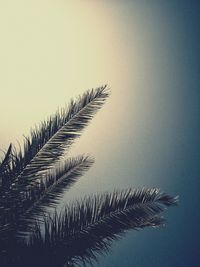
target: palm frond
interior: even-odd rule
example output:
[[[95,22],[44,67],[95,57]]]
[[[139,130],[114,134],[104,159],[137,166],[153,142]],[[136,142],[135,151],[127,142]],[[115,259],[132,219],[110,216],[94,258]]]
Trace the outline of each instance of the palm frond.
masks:
[[[109,94],[105,86],[96,89],[88,91],[76,101],[72,101],[67,111],[64,109],[57,113],[47,121],[43,122],[40,128],[32,131],[30,139],[26,139],[24,150],[24,168],[19,177],[18,178],[20,187],[21,186],[27,185],[45,173],[49,169],[53,167],[55,163],[59,161],[61,157],[71,145],[74,141],[74,140],[80,136],[83,130],[88,124],[96,112],[101,108]]]
[[[46,178],[46,173],[55,167],[55,164],[59,162],[64,154],[70,147],[74,140],[80,136],[84,128],[87,126],[94,115],[102,106],[108,96],[106,85],[97,89],[88,91],[76,101],[72,100],[68,110],[64,109],[57,113],[47,121],[43,122],[40,128],[32,131],[31,138],[26,139],[24,150],[24,156],[21,149],[18,153],[13,150],[12,153],[12,160],[9,166],[15,178],[12,182],[0,196],[0,208],[4,211],[0,215],[0,227],[7,225],[16,221],[28,210],[30,209],[30,205],[40,197],[43,189],[43,182]],[[38,190],[38,180],[40,185]]]
[[[10,144],[6,153],[5,154],[4,158],[0,164],[0,192],[1,192],[7,188],[8,188],[12,181],[13,177],[12,173],[11,164],[10,164],[12,160],[12,144]]]
[[[78,179],[81,176],[91,167],[94,162],[94,159],[88,156],[81,155],[74,158],[70,158],[58,166],[53,170],[46,174],[46,175],[43,179],[38,181],[37,185],[30,189],[30,193],[28,197],[27,196],[23,196],[23,200],[27,197],[27,201],[26,206],[30,206],[26,211],[21,217],[17,223],[18,228],[22,230],[24,234],[26,228],[29,234],[36,219],[43,215],[47,207],[55,208],[62,196],[64,192],[72,186]]]
[[[59,202],[64,192],[74,184],[93,164],[93,158],[83,155],[63,161],[63,157],[75,140],[79,137],[94,115],[102,107],[109,94],[105,86],[87,92],[76,100],[72,100],[68,109],[62,109],[31,131],[30,137],[26,137],[23,146],[18,152],[11,144],[0,164],[0,261],[2,267],[21,267],[26,266],[33,267],[55,267],[74,266],[80,263],[92,263],[97,260],[98,254],[107,252],[110,248],[113,240],[120,238],[125,232],[131,229],[141,229],[147,227],[156,227],[163,225],[165,221],[162,216],[164,210],[177,203],[177,197],[172,197],[155,188],[151,189],[131,189],[95,195],[90,196],[66,206],[60,213],[47,214],[47,207],[54,208]]]
[[[71,205],[66,207],[64,212],[59,215],[55,213],[54,217],[49,216],[44,219],[44,229],[42,230],[41,226],[37,223],[35,231],[30,238],[28,246],[34,250],[40,249],[41,252],[47,248],[52,248],[48,251],[54,251],[54,256],[62,262],[63,266],[65,262],[76,262],[78,261],[91,263],[91,260],[97,260],[97,255],[107,251],[110,247],[112,242],[122,236],[127,230],[134,229],[140,229],[146,227],[156,227],[162,225],[164,221],[161,214],[168,206],[177,204],[177,199],[161,192],[155,188],[153,189],[142,189],[134,190],[132,189],[107,193],[86,198],[79,202],[78,201]],[[53,260],[50,255],[45,257],[51,262]]]
[[[6,167],[8,164],[10,160],[10,157],[12,148],[12,144],[10,144],[6,153],[5,154],[4,159],[1,161],[0,166],[0,171],[2,171],[2,169]]]

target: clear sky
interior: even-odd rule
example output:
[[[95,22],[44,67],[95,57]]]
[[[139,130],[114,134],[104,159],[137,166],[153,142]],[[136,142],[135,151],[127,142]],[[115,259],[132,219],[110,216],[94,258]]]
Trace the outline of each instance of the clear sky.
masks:
[[[200,118],[199,106],[200,102],[199,81],[199,1],[125,0],[95,0],[28,0],[0,0],[0,126],[0,148],[5,150],[10,142],[22,141],[23,134],[27,135],[30,128],[67,103],[71,97],[75,97],[88,89],[108,84],[112,93],[105,106],[97,115],[73,148],[71,154],[76,155],[82,153],[91,153],[96,159],[95,166],[63,197],[63,202],[97,191],[111,191],[115,188],[157,186],[173,195],[180,194],[180,206],[169,211],[167,218],[169,223],[165,229],[128,233],[122,241],[114,244],[112,253],[100,259],[99,267],[141,266],[168,267],[199,266],[200,259],[198,255],[199,237],[198,223],[200,218],[198,209],[200,199],[199,188],[199,166],[200,152],[199,126]]]

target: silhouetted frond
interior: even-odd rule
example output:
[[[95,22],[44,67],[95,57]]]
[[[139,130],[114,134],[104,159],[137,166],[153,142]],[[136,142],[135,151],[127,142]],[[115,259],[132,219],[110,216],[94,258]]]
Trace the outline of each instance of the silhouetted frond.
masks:
[[[26,138],[24,150],[24,156],[21,150],[17,153],[14,148],[12,152],[12,160],[9,167],[15,177],[0,196],[0,210],[4,210],[0,215],[0,228],[9,225],[16,224],[19,218],[29,210],[31,205],[40,198],[42,191],[46,190],[47,179],[46,172],[54,168],[56,163],[60,162],[62,157],[77,137],[81,135],[82,131],[88,124],[95,114],[102,106],[109,95],[105,86],[96,89],[88,91],[75,101],[72,100],[68,110],[64,109],[57,113],[48,120],[41,124],[40,128],[33,130],[30,138]],[[51,181],[53,180],[49,177]]]
[[[54,250],[54,255],[64,266],[64,262],[77,261],[86,262],[90,263],[91,260],[97,260],[97,255],[107,251],[110,247],[112,241],[119,238],[125,231],[132,229],[138,229],[150,226],[155,227],[162,225],[164,221],[160,214],[165,210],[167,206],[175,205],[177,202],[177,198],[172,197],[161,192],[157,188],[152,189],[130,190],[118,191],[111,193],[107,193],[86,198],[79,202],[78,201],[71,205],[66,207],[64,212],[59,215],[56,213],[53,217],[49,216],[45,217],[44,230],[38,223],[34,232],[29,241],[29,246],[32,250],[36,250],[40,249],[40,253],[48,247],[52,253]],[[50,253],[49,256],[46,255],[48,266],[51,266],[52,258]]]
[[[105,86],[92,90],[88,91],[76,101],[72,100],[70,105],[67,111],[64,109],[57,113],[47,121],[43,122],[38,130],[36,129],[32,131],[31,136],[31,140],[26,138],[25,152],[24,159],[25,163],[25,167],[19,177],[20,186],[29,184],[44,173],[49,169],[53,167],[55,163],[59,161],[61,157],[71,145],[77,137],[81,135],[83,129],[87,126],[89,122],[93,117],[97,110],[101,108],[105,101],[108,96],[108,93]]]
[[[5,154],[4,158],[0,164],[0,172],[2,172],[2,170],[8,166],[10,159],[12,147],[12,144],[10,144],[6,153]]]
[[[90,167],[94,160],[90,157],[84,155],[68,159],[64,157],[75,139],[79,137],[94,115],[102,106],[109,95],[105,86],[87,92],[75,101],[71,101],[68,109],[63,109],[41,123],[40,127],[33,129],[29,137],[25,137],[24,146],[17,151],[11,144],[0,164],[0,267],[70,267],[80,264],[91,263],[97,259],[97,255],[108,251],[113,240],[120,238],[125,232],[131,229],[141,229],[145,227],[156,227],[164,224],[162,212],[170,206],[177,204],[177,199],[159,191],[159,189],[131,189],[101,194],[93,195],[65,206],[60,213],[55,212],[51,214],[47,213],[47,208],[55,208],[60,201],[66,189],[70,188]]]
[[[4,158],[0,164],[0,192],[1,192],[7,188],[8,188],[11,183],[13,178],[11,165],[12,157],[12,144],[10,144],[6,153],[5,154]]]
[[[29,205],[29,209],[25,212],[18,222],[18,226],[21,231],[25,232],[25,230],[30,231],[31,227],[35,222],[35,219],[44,214],[47,207],[54,207],[58,204],[60,199],[63,195],[63,193],[75,183],[79,177],[83,175],[92,165],[94,161],[92,157],[82,155],[75,158],[70,158],[58,166],[53,170],[46,174],[44,178],[39,180],[37,186],[34,186],[30,192],[30,196],[28,197],[26,205]],[[25,199],[25,196],[22,198]]]

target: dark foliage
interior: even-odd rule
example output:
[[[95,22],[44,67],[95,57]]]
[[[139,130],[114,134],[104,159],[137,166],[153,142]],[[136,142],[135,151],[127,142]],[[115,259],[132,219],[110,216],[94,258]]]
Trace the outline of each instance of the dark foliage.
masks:
[[[109,94],[105,86],[89,91],[75,101],[72,100],[68,108],[63,109],[31,131],[30,137],[25,137],[23,148],[18,152],[11,144],[0,164],[0,258],[1,266],[8,267],[38,266],[59,267],[90,263],[97,259],[98,254],[107,252],[111,245],[112,241],[117,239],[129,229],[140,229],[146,227],[156,227],[162,225],[164,221],[161,214],[169,206],[177,204],[177,199],[161,192],[157,188],[136,190],[131,189],[87,197],[80,201],[65,206],[61,213],[47,214],[47,207],[55,208],[63,195],[78,179],[82,175],[90,168],[94,161],[91,157],[82,155],[74,158],[65,159],[66,153],[76,138],[78,138],[93,117],[97,110],[101,108]]]

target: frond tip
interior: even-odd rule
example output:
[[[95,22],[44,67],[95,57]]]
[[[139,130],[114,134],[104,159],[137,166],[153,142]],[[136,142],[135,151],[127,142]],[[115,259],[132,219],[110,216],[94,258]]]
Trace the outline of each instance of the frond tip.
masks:
[[[177,204],[177,199],[159,191],[156,187],[152,189],[140,189],[136,190],[132,189],[92,196],[84,199],[69,206],[66,206],[65,210],[61,215],[56,214],[52,217],[46,217],[44,221],[44,235],[39,225],[37,225],[34,233],[29,240],[29,246],[34,250],[40,247],[41,251],[47,247],[51,247],[56,255],[63,263],[73,261],[89,262],[92,260],[97,260],[97,255],[107,251],[110,247],[112,242],[120,237],[127,231],[131,229],[141,229],[145,227],[157,227],[163,224],[164,221],[161,215],[164,210],[168,207]],[[49,255],[48,260],[52,257]],[[55,249],[59,247],[59,250]]]
[[[41,147],[31,160],[26,166],[20,175],[20,184],[24,186],[29,184],[37,178],[41,176],[46,171],[54,166],[68,150],[76,138],[80,137],[83,130],[89,123],[98,110],[100,109],[109,95],[108,91],[105,86],[87,91],[75,101],[72,100],[67,110],[63,109],[60,113],[58,111],[55,116],[50,118],[51,119],[44,124],[44,129],[36,130],[32,132],[32,136],[36,137],[37,142],[42,143],[38,146]]]
[[[46,176],[41,180],[37,186],[33,187],[31,195],[32,199],[28,198],[30,208],[26,212],[21,218],[18,223],[18,228],[25,232],[25,226],[27,223],[31,226],[35,223],[35,219],[43,215],[47,207],[55,208],[61,198],[66,191],[68,189],[93,165],[94,161],[93,157],[81,155],[76,157],[67,159],[53,170],[46,174]],[[27,233],[29,233],[32,227],[27,227]]]

